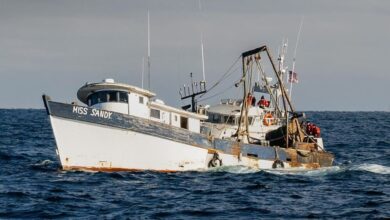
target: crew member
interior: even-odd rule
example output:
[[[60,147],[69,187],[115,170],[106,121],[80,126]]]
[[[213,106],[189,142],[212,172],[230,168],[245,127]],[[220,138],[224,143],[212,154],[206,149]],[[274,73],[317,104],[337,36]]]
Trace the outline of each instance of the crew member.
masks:
[[[256,105],[256,99],[253,95],[252,101],[251,105],[252,103],[252,106],[254,106]]]
[[[253,105],[254,101],[255,103],[254,98],[251,93],[248,93],[248,94],[246,102],[247,100],[247,106]]]
[[[267,107],[267,100],[263,97],[265,96],[261,96],[261,98],[257,104],[258,104],[260,108],[264,108]]]

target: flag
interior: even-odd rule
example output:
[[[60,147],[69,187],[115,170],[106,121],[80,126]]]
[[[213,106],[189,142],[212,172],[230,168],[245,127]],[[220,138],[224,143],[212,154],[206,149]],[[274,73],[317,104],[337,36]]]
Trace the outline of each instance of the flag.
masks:
[[[295,72],[289,71],[289,77],[288,82],[293,83],[298,83],[298,74]]]

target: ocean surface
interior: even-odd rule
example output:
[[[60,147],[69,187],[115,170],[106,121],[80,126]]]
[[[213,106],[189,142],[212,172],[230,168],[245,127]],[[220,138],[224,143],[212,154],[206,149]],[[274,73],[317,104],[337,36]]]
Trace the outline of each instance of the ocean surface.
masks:
[[[294,218],[363,219],[390,218],[390,112],[308,112],[308,117],[320,127],[326,148],[335,154],[336,162],[334,167],[312,171],[263,171],[253,170],[242,167],[224,167],[208,171],[196,172],[163,173],[151,172],[119,172],[115,173],[62,171],[55,152],[55,143],[45,110],[4,110],[0,111],[0,218],[79,218],[94,219],[98,218],[161,219],[266,219],[272,218],[289,219]]]

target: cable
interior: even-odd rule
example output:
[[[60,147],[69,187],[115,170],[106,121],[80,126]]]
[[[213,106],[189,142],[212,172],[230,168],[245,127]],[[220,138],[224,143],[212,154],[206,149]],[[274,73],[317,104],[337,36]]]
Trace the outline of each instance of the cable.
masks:
[[[228,78],[240,68],[241,67],[238,67],[234,69],[230,74],[226,75],[227,76],[223,79],[227,79]],[[208,90],[207,93],[205,93],[199,96],[199,98],[202,98],[204,95],[209,94],[210,90]],[[214,84],[216,85],[213,87],[211,88],[216,88],[214,87],[218,84]],[[223,82],[221,81],[217,83]]]
[[[233,84],[223,90],[211,96],[198,100],[198,102],[204,101],[210,99],[223,93],[234,86],[236,84]]]
[[[220,80],[211,87],[208,91],[208,92],[213,88],[214,88],[221,82],[225,79],[227,78],[239,68],[241,67],[238,67],[232,71],[231,70],[233,67],[238,61],[241,57],[241,55],[240,55],[235,62],[231,65],[226,73],[222,76]],[[237,84],[234,83],[227,88],[215,94],[205,98],[198,100],[199,101],[204,101],[214,97],[223,93]],[[199,97],[199,98],[204,97],[202,96],[206,94],[204,94]],[[248,71],[249,70],[246,70],[246,74]]]
[[[241,54],[235,61],[228,69],[223,75],[214,85],[209,88],[211,89],[208,89],[208,92],[215,88],[216,86],[229,76],[235,71],[229,72],[232,70],[232,69],[237,63],[241,57]],[[200,96],[201,97],[204,95]],[[228,73],[230,72],[230,74]]]

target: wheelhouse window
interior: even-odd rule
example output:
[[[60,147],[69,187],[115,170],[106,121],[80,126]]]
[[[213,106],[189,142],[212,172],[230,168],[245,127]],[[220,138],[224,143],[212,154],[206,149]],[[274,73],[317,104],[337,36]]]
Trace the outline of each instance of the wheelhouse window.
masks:
[[[229,116],[223,116],[223,122],[227,124],[234,125],[236,124],[235,118],[236,117],[231,115]]]
[[[160,119],[160,110],[155,109],[151,109],[150,114],[151,117],[155,118]]]
[[[188,129],[188,118],[184,117],[181,116],[180,119],[180,124],[181,128]]]
[[[212,121],[212,122],[219,123],[220,123],[221,117],[219,114],[213,114]]]
[[[100,91],[92,94],[88,97],[88,102],[90,106],[100,103],[111,102],[117,102],[128,103],[128,94],[127,92],[117,91]]]
[[[108,97],[107,98],[109,102],[117,102],[118,98],[117,100],[117,93],[119,92],[112,91],[114,92],[109,92],[107,93]]]
[[[251,125],[253,124],[254,120],[254,118],[252,117],[248,117],[248,124]],[[244,123],[244,117],[241,118],[241,123]],[[239,120],[237,118],[237,124]]]
[[[144,103],[144,97],[140,96],[139,99],[139,103],[142,104]]]
[[[123,102],[127,103],[128,101],[128,94],[124,92],[119,92],[120,97],[119,98],[119,102]]]
[[[98,95],[98,103],[102,103],[107,102],[107,92],[99,92]]]
[[[221,121],[221,115],[216,113],[208,113],[208,120],[206,121],[210,122],[215,123],[220,123]]]
[[[216,113],[208,113],[208,120],[206,121],[213,123],[224,123],[234,125],[237,123],[237,120],[235,116],[233,115],[223,115]]]

